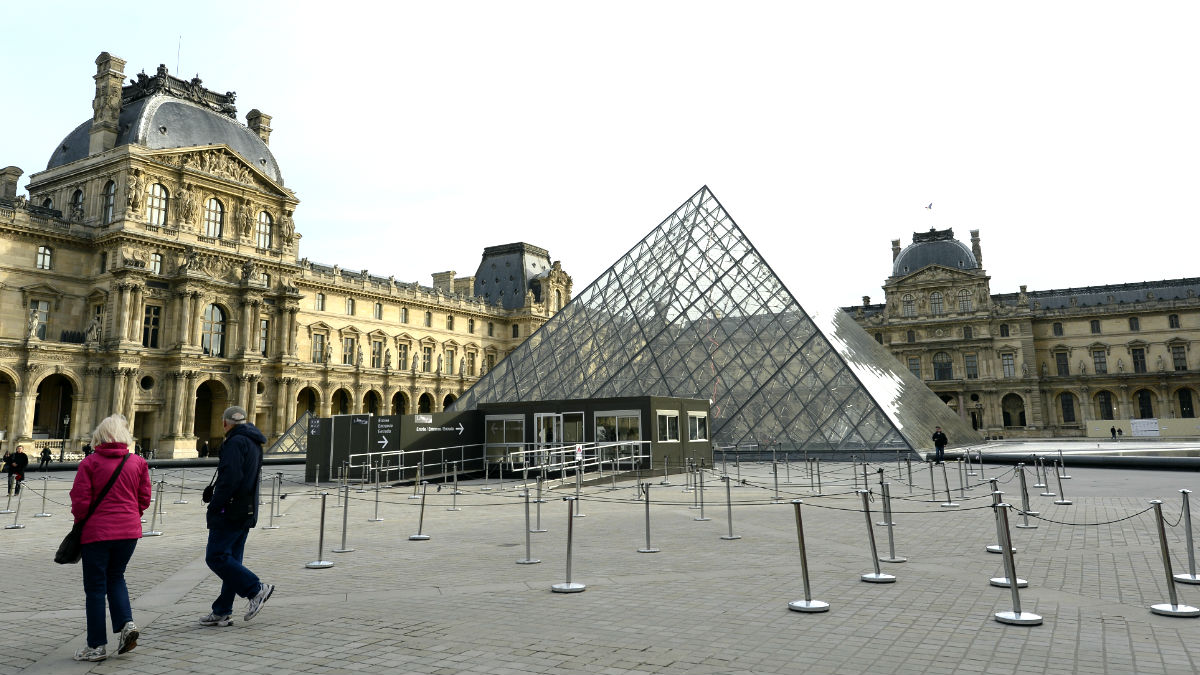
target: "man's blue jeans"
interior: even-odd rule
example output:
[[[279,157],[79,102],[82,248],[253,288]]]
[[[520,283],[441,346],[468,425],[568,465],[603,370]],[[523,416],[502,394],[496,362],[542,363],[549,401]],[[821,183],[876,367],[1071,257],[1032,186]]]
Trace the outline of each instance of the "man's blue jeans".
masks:
[[[249,529],[244,527],[233,527],[221,525],[210,528],[206,552],[205,563],[223,582],[220,594],[212,605],[212,612],[217,615],[227,615],[232,613],[234,597],[238,595],[247,598],[253,597],[258,591],[260,586],[260,579],[242,564],[244,549]]]
[[[94,542],[82,545],[82,568],[85,596],[87,644],[90,648],[107,645],[107,633],[105,629],[105,606],[107,598],[114,633],[119,631],[133,618],[124,573],[137,543],[137,538]]]

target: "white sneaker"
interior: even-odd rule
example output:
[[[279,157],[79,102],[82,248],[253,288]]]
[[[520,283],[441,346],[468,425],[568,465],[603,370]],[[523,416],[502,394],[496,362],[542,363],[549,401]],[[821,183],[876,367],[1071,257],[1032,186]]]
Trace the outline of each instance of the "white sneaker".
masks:
[[[249,621],[254,618],[266,602],[271,596],[275,587],[272,584],[262,583],[258,592],[255,596],[251,598],[245,615],[244,616],[244,621]]]
[[[82,647],[75,652],[73,659],[77,661],[83,661],[98,662],[107,659],[106,646],[102,645],[97,647]]]
[[[128,621],[122,629],[119,638],[117,654],[123,654],[132,650],[137,646],[137,641],[141,633],[133,621]]]
[[[222,627],[232,625],[231,614],[219,615],[211,613],[200,619],[200,624],[204,626],[218,626]]]

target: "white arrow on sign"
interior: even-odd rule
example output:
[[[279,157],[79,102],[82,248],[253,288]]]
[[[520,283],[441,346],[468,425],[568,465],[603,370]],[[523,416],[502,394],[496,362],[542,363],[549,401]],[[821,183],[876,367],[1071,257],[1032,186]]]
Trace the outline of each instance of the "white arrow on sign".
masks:
[[[387,443],[388,445],[388,440],[386,436],[383,437],[377,441],[380,446],[381,446],[381,450],[386,449]]]
[[[460,422],[458,426],[458,435],[460,435],[461,436],[464,430],[464,425]]]

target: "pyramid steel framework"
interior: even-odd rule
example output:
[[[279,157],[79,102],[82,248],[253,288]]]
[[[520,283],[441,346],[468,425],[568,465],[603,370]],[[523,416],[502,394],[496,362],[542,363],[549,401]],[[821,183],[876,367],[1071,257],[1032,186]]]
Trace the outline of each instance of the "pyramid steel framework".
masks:
[[[699,398],[711,400],[711,438],[715,445],[769,445],[816,451],[888,451],[927,448],[935,424],[942,425],[955,443],[979,440],[979,436],[845,314],[838,311],[827,330],[835,337],[832,343],[782,283],[707,187],[703,187],[457,400],[451,410],[473,410],[479,403],[651,395]]]

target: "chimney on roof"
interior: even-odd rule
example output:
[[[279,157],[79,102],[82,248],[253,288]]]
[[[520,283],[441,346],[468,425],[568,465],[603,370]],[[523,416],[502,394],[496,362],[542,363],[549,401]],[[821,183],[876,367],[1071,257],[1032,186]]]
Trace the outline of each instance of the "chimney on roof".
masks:
[[[433,282],[433,288],[447,294],[453,294],[454,282],[456,271],[447,271],[432,274]]]
[[[983,269],[981,248],[980,243],[979,230],[970,230],[972,247],[972,252],[980,269]]]
[[[94,116],[90,131],[88,155],[95,155],[115,147],[118,131],[118,121],[120,110],[125,61],[103,51],[96,59],[97,71],[95,77],[95,96],[93,102]]]
[[[15,166],[8,166],[0,171],[0,198],[11,201],[15,199],[19,180],[24,171]]]
[[[893,262],[897,259],[901,251],[900,240],[896,239],[891,242],[892,246]]]
[[[269,138],[272,130],[270,124],[272,117],[263,113],[257,109],[252,109],[247,115],[247,125],[252,130],[263,140],[264,144],[269,144]]]

